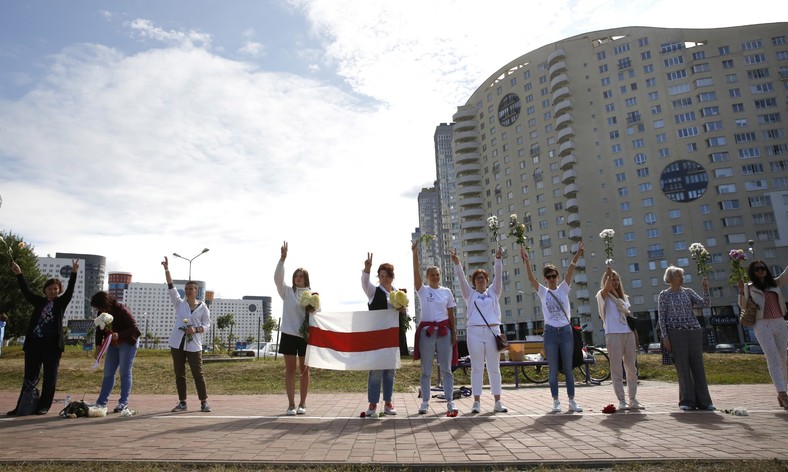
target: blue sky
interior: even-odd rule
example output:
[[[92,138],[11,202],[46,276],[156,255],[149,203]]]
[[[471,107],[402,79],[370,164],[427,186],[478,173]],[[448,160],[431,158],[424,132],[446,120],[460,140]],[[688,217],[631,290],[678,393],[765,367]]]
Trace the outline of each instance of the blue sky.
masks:
[[[393,262],[396,268],[395,285],[412,288],[409,237],[417,223],[416,194],[435,180],[432,139],[435,125],[447,121],[481,83],[510,61],[545,44],[585,32],[630,25],[703,28],[786,20],[782,2],[767,0],[743,11],[740,2],[716,1],[714,12],[704,11],[705,2],[584,0],[471,2],[455,1],[268,0],[264,1],[152,0],[148,1],[44,0],[0,2],[0,229],[15,231],[35,246],[39,255],[70,251],[106,255],[109,270],[133,272],[135,282],[163,281],[159,261],[174,251],[189,257],[209,248],[193,265],[193,277],[206,281],[219,297],[236,298],[249,294],[273,296],[276,315],[281,308],[271,279],[283,240],[291,242],[287,271],[306,266],[327,310],[362,310],[366,308],[358,277],[368,250],[375,254],[374,263]],[[187,276],[188,263],[178,260],[170,261],[176,278]]]

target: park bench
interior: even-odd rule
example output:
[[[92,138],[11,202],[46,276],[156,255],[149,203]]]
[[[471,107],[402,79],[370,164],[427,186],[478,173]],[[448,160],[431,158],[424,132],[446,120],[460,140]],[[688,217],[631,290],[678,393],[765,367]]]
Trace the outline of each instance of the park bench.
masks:
[[[519,388],[520,381],[519,379],[521,370],[528,381],[529,380],[522,368],[534,367],[532,368],[542,367],[546,368],[548,365],[544,351],[544,343],[540,341],[515,341],[510,343],[508,360],[501,360],[500,365],[501,369],[510,367],[514,369],[515,387]],[[467,369],[471,367],[470,356],[459,361],[457,368],[463,369],[463,373],[467,374]],[[584,380],[586,384],[592,384],[589,368],[582,369],[584,376]],[[588,365],[595,364],[597,360],[592,356],[584,356],[584,364]]]

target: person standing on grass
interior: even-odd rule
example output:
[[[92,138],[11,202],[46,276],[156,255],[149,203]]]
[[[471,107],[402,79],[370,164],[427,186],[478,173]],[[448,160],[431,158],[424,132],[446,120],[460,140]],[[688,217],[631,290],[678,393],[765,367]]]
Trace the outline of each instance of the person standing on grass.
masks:
[[[480,397],[483,389],[483,376],[486,365],[491,391],[495,401],[494,412],[507,412],[508,410],[501,402],[502,383],[500,367],[500,356],[495,338],[501,333],[501,312],[499,300],[502,292],[502,247],[498,246],[495,259],[493,283],[489,286],[489,273],[482,269],[475,270],[470,277],[473,288],[466,278],[455,248],[451,250],[451,259],[454,265],[455,274],[460,283],[461,294],[466,305],[467,321],[467,341],[471,362],[471,380],[474,399],[471,413],[481,413]]]
[[[96,329],[95,336],[95,346],[102,346],[106,336],[111,336],[112,340],[105,354],[104,361],[104,374],[100,392],[96,404],[106,408],[110,394],[115,386],[115,374],[120,370],[120,382],[121,386],[119,401],[113,411],[118,414],[127,408],[132,385],[132,370],[138,347],[141,333],[131,312],[127,306],[118,303],[113,296],[104,291],[99,291],[90,299],[91,307],[95,308],[99,314],[107,313],[113,316],[110,334],[101,329]],[[97,358],[100,349],[96,349],[94,354]]]
[[[569,409],[574,412],[584,411],[575,400],[575,388],[572,364],[574,341],[569,312],[570,310],[569,294],[574,271],[578,261],[582,255],[584,247],[582,241],[578,244],[578,249],[567,270],[565,278],[558,284],[559,273],[558,268],[551,264],[545,265],[542,271],[548,286],[541,285],[537,280],[533,272],[527,251],[521,247],[521,257],[526,267],[529,280],[540,298],[544,322],[544,346],[548,364],[548,372],[550,389],[553,400],[552,412],[557,413],[561,411],[561,406],[558,394],[558,373],[561,369],[565,374],[567,395],[569,399]],[[563,365],[559,369],[559,356]]]
[[[211,412],[211,408],[208,403],[208,398],[202,363],[202,336],[211,325],[210,311],[205,303],[196,299],[199,289],[198,284],[193,281],[187,281],[184,288],[185,300],[183,300],[175,287],[168,268],[168,260],[166,256],[162,263],[171,299],[176,311],[175,322],[169,340],[170,351],[172,356],[179,402],[171,411],[178,412],[187,410],[187,392],[185,368],[188,362],[201,405],[200,412]]]
[[[762,348],[766,357],[769,373],[778,395],[778,402],[781,407],[788,409],[788,395],[786,391],[788,380],[788,356],[786,348],[788,344],[788,326],[783,319],[786,313],[786,307],[780,287],[788,281],[788,267],[776,279],[771,273],[767,264],[761,260],[755,260],[748,266],[748,274],[750,281],[746,286],[742,280],[738,284],[739,293],[738,302],[740,309],[745,310],[748,294],[758,306],[755,324],[753,329],[759,344]]]
[[[284,242],[280,250],[280,259],[275,269],[274,280],[279,294],[283,301],[283,313],[281,321],[281,338],[279,346],[279,353],[285,357],[285,383],[288,406],[285,415],[290,416],[306,414],[306,402],[310,380],[310,372],[305,362],[307,343],[301,332],[306,316],[305,310],[300,304],[301,296],[306,292],[311,291],[308,271],[302,268],[297,268],[292,274],[292,286],[286,286],[284,279],[284,264],[288,254],[288,243]],[[300,385],[300,400],[297,407],[295,403],[295,385],[296,375],[299,379]]]
[[[381,264],[376,272],[380,284],[376,287],[370,280],[373,253],[368,253],[361,276],[361,286],[367,296],[369,310],[381,310],[393,308],[390,299],[391,293],[397,290],[393,287],[394,273],[394,265],[387,263]],[[380,396],[382,384],[384,404],[384,414],[389,415],[396,415],[397,411],[392,404],[395,374],[395,369],[386,369],[382,370],[370,370],[368,377],[368,396],[369,406],[365,414],[367,418],[375,415]]]
[[[71,300],[76,282],[79,265],[79,259],[72,259],[71,271],[67,287],[64,292],[61,281],[56,278],[50,278],[44,284],[44,296],[34,294],[30,289],[18,264],[12,261],[10,270],[15,274],[20,290],[24,297],[33,307],[28,324],[23,350],[25,355],[23,387],[16,407],[6,414],[12,416],[19,414],[20,402],[27,386],[31,388],[37,384],[43,366],[43,384],[38,402],[32,414],[45,415],[52,405],[57,383],[59,363],[65,347],[65,336],[63,326],[64,313]]]
[[[453,374],[451,369],[452,363],[456,364],[456,349],[457,339],[454,313],[456,304],[451,290],[440,285],[441,277],[439,267],[431,266],[426,269],[427,284],[423,284],[419,267],[418,240],[412,243],[414,284],[420,303],[421,314],[420,321],[415,333],[414,360],[421,360],[421,373],[420,382],[422,401],[418,414],[426,414],[429,409],[433,361],[436,355],[442,378],[444,393],[447,403],[447,416],[454,417],[458,415],[453,399]]]
[[[601,281],[601,288],[596,295],[599,313],[605,332],[605,339],[610,362],[611,379],[616,397],[619,401],[618,409],[642,409],[643,407],[636,398],[637,392],[637,334],[631,330],[626,320],[630,313],[630,303],[628,297],[624,292],[619,274],[609,265]],[[626,402],[623,384],[623,374],[622,370],[626,372],[627,387],[630,401]]]
[[[678,375],[679,393],[679,407],[683,412],[696,409],[711,411],[715,410],[708,388],[703,357],[703,330],[694,311],[694,307],[703,308],[709,307],[710,297],[707,278],[702,278],[703,298],[691,289],[683,287],[684,271],[681,267],[670,266],[666,269],[663,279],[670,287],[660,292],[658,299],[658,321],[665,349],[673,354],[674,364]]]

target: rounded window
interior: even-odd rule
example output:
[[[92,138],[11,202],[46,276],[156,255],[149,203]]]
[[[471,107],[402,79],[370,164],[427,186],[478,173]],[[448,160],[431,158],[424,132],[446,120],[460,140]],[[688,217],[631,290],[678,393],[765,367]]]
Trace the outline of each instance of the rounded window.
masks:
[[[499,121],[502,126],[509,126],[515,122],[519,116],[521,107],[521,103],[518,94],[510,93],[505,95],[499,104],[498,113],[498,117]]]
[[[660,188],[668,199],[678,202],[688,202],[693,201],[701,197],[706,191],[708,184],[708,174],[702,165],[694,161],[688,160],[680,160],[670,164],[664,168],[660,176]]]

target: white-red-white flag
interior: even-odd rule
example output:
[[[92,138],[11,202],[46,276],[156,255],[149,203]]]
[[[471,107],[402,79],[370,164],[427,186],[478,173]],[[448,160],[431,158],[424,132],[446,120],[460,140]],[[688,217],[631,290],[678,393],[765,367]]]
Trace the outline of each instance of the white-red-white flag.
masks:
[[[393,309],[350,312],[319,312],[311,314],[307,349],[305,363],[311,367],[334,370],[370,370],[395,369],[400,367],[399,336],[399,313]]]

